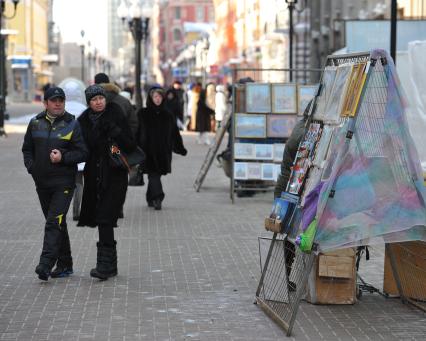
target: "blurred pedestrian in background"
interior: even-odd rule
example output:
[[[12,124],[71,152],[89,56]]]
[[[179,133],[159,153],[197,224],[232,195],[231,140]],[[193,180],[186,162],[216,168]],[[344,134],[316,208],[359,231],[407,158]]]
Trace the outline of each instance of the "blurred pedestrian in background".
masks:
[[[190,130],[192,131],[196,131],[197,114],[199,98],[200,98],[200,94],[202,90],[202,86],[201,83],[197,83],[193,86],[190,97],[191,98],[190,107],[191,118],[190,121]]]
[[[33,177],[43,213],[46,219],[45,225],[43,247],[39,262],[35,271],[40,279],[47,281],[49,277],[64,277],[73,273],[73,263],[67,226],[66,217],[74,191],[78,163],[83,161],[87,158],[88,152],[83,139],[79,123],[75,120],[74,116],[65,111],[65,94],[62,88],[56,87],[51,87],[44,93],[44,100],[45,110],[31,120],[24,138],[22,149],[25,165],[29,174]],[[51,270],[56,263],[56,270]]]
[[[165,103],[165,92],[163,88],[159,87],[155,87],[149,91],[146,103],[146,108],[142,108],[138,114],[140,124],[138,136],[138,142],[140,146],[144,151],[146,155],[146,159],[144,165],[144,173],[148,175],[148,183],[146,195],[146,200],[149,207],[153,207],[157,210],[161,210],[163,200],[165,196],[161,181],[161,177],[171,172],[172,152],[185,156],[188,153],[184,146],[174,115],[167,110]]]
[[[197,107],[196,118],[196,130],[199,134],[197,141],[197,143],[202,144],[210,145],[211,143],[210,138],[209,140],[208,134],[211,130],[211,119],[215,114],[214,110],[210,108],[207,104],[206,91],[202,90],[200,93]]]
[[[117,251],[113,228],[117,226],[117,221],[125,199],[128,183],[128,173],[126,169],[116,167],[111,160],[111,147],[113,143],[123,152],[131,152],[136,146],[126,119],[120,106],[113,102],[107,103],[106,98],[107,94],[102,86],[92,85],[85,90],[86,100],[89,107],[78,119],[81,125],[84,138],[87,144],[90,154],[84,169],[84,185],[81,211],[78,226],[98,227],[99,239],[97,246],[97,258],[96,267],[90,271],[90,276],[104,280],[117,274]]]
[[[228,111],[228,96],[224,85],[217,85],[216,87],[215,104],[215,113],[216,129],[218,129],[221,127],[221,123]]]
[[[173,83],[172,87],[174,90],[177,101],[177,109],[176,116],[178,120],[179,120],[178,125],[179,128],[183,127],[184,121],[184,113],[185,97],[185,92],[182,87],[182,83],[180,81],[176,80]]]

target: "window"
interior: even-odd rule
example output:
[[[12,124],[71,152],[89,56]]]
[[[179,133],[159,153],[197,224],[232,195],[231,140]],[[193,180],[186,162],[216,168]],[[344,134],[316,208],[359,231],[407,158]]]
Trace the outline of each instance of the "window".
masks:
[[[204,22],[204,7],[201,6],[196,8],[196,21],[199,22]]]
[[[173,37],[174,41],[181,41],[182,37],[180,29],[176,28],[173,31]]]
[[[179,7],[175,7],[175,19],[176,19],[180,20],[181,18],[181,8]]]

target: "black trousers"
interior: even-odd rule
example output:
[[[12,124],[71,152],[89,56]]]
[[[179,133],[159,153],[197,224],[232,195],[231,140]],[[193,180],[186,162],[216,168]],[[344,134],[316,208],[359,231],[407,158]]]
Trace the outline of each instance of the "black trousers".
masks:
[[[72,260],[70,242],[67,228],[66,217],[73,196],[74,188],[64,187],[63,188],[41,189],[37,189],[38,195],[43,213],[46,219],[45,225],[43,246],[40,258],[40,263],[53,267],[57,260],[59,266],[72,267]]]
[[[164,199],[165,195],[163,191],[161,180],[161,174],[151,173],[149,174],[148,175],[148,184],[147,188],[146,197],[147,202],[151,202],[154,200],[160,200],[162,201]]]

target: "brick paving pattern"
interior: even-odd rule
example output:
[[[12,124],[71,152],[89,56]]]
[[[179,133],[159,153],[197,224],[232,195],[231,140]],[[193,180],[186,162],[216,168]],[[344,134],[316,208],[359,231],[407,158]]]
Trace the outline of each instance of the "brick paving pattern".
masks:
[[[207,149],[196,144],[194,135],[186,134],[184,139],[190,154],[185,158],[174,155],[173,174],[163,178],[166,195],[162,211],[154,211],[145,204],[146,187],[129,189],[124,212],[125,217],[116,231],[119,256],[119,276],[102,283],[89,277],[89,271],[95,264],[97,231],[89,228],[78,228],[73,221],[68,221],[74,260],[74,275],[64,279],[49,279],[48,283],[39,281],[34,272],[41,248],[43,224],[42,214],[31,178],[24,169],[20,150],[23,134],[12,134],[0,141],[1,164],[0,185],[0,340],[237,340],[424,340],[426,333],[426,315],[396,299],[386,299],[377,294],[364,294],[360,302],[352,306],[315,306],[302,302],[291,338],[287,338],[284,332],[253,303],[260,272],[257,236],[271,236],[263,230],[263,218],[271,207],[272,193],[260,193],[251,198],[237,198],[233,206],[229,199],[229,181],[220,169],[213,165],[199,194],[193,190],[192,185]],[[383,246],[372,250],[372,260],[361,265],[363,277],[380,288],[383,274]]]

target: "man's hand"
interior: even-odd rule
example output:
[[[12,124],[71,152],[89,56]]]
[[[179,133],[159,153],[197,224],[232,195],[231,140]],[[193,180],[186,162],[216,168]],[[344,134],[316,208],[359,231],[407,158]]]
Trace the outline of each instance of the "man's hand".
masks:
[[[62,155],[60,151],[56,149],[53,149],[50,154],[50,158],[52,163],[59,163],[61,161],[62,157]]]

